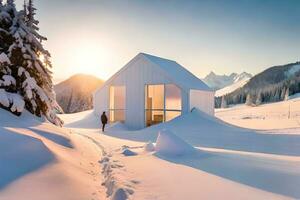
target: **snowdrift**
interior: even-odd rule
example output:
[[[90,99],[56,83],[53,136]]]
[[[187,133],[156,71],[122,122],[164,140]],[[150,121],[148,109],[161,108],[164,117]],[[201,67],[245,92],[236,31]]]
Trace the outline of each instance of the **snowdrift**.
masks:
[[[7,128],[12,125],[21,127],[26,125],[30,126],[35,124],[39,122],[27,113],[24,113],[24,117],[22,114],[22,122],[19,118],[4,110],[0,109],[0,153],[0,190],[15,180],[46,165],[56,160],[53,153],[47,148],[43,142],[36,138],[16,133]]]
[[[160,131],[156,142],[155,149],[158,154],[169,156],[180,156],[190,154],[195,152],[195,151],[194,147],[184,141],[170,131],[168,130],[164,130]]]
[[[267,134],[260,133],[250,130],[233,126],[222,121],[214,117],[212,117],[198,110],[194,110],[194,111],[176,118],[168,122],[156,125],[151,127],[136,131],[127,131],[123,129],[115,129],[112,131],[108,130],[105,134],[123,139],[145,142],[149,141],[154,142],[158,136],[158,132],[165,129],[172,131],[177,136],[181,138],[188,143],[194,146],[203,147],[207,147],[251,152],[268,153],[272,154],[300,156],[300,136],[284,134],[285,135],[267,133]]]

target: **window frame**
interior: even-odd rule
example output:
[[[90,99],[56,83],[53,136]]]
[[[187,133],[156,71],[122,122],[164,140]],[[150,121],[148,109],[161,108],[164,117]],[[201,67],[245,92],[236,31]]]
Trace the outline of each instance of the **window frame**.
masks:
[[[182,115],[183,106],[182,101],[183,103],[182,93],[182,89],[175,84],[173,83],[157,83],[153,84],[145,84],[144,87],[144,126],[146,127],[150,127],[148,126],[147,125],[147,111],[163,111],[163,119],[162,123],[166,122],[166,112],[180,112],[180,115]],[[163,85],[163,109],[148,109],[146,108],[147,104],[148,92],[149,86],[155,86],[158,85]],[[180,111],[179,109],[166,109],[166,85],[173,85],[177,87],[180,91],[180,95],[181,107]],[[153,125],[155,125],[154,123]],[[151,124],[150,126],[152,126]]]
[[[109,99],[108,97],[108,103],[109,123],[113,123],[118,122],[125,123],[126,119],[126,109],[127,111],[126,106],[127,108],[126,103],[127,103],[126,98],[127,94],[126,96],[126,86],[124,85],[110,85],[108,91],[109,94],[108,95]],[[111,108],[111,88],[114,87],[123,87],[124,89],[124,107],[126,108]],[[113,120],[111,120],[111,112],[115,112],[116,111],[123,111],[124,113],[124,120],[119,121]]]

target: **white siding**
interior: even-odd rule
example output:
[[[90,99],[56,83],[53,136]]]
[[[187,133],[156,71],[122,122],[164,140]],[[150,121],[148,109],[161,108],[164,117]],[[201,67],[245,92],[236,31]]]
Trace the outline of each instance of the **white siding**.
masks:
[[[98,90],[94,93],[93,102],[94,112],[99,116],[101,115],[103,111],[107,112],[108,114],[109,102],[109,88],[106,84],[105,86],[100,89],[102,90]]]
[[[214,115],[214,92],[197,90],[190,90],[190,110],[194,108],[197,108],[202,111],[210,115]]]

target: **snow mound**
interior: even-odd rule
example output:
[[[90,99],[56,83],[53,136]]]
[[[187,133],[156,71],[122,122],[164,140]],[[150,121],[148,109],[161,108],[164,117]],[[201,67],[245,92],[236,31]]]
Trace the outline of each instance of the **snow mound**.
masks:
[[[174,156],[180,156],[192,153],[196,151],[193,146],[192,146],[174,134],[169,130],[164,130],[160,131],[157,139],[155,148],[156,152],[163,155]]]
[[[133,156],[137,155],[137,153],[130,150],[131,149],[125,148],[124,148],[122,152],[123,155],[126,156]]]
[[[124,123],[120,122],[116,122],[112,124],[110,124],[110,125],[107,129],[107,130],[112,131],[127,131],[128,129],[125,125]]]
[[[144,145],[144,150],[147,152],[151,152],[155,151],[155,147],[153,143],[151,142],[149,142]]]

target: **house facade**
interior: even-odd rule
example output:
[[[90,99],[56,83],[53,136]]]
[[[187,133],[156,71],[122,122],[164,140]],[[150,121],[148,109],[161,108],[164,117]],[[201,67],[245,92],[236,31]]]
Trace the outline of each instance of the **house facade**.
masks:
[[[95,114],[100,115],[105,111],[108,114],[110,123],[118,121],[124,122],[126,126],[132,129],[139,129],[159,123],[168,121],[182,114],[189,113],[193,107],[197,108],[210,115],[214,115],[214,92],[208,86],[182,66],[174,61],[154,56],[147,54],[141,53],[136,56],[118,72],[105,82],[105,84],[95,91],[93,100]]]

